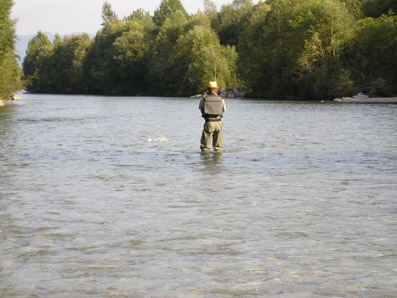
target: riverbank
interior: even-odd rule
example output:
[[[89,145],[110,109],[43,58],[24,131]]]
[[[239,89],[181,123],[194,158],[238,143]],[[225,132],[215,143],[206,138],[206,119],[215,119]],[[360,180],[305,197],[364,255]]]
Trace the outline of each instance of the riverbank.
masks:
[[[8,105],[10,104],[10,100],[2,99],[0,97],[0,107],[3,106]],[[16,94],[12,94],[11,99],[11,101],[17,101],[21,100],[21,97],[20,96]]]
[[[219,91],[219,96],[223,97],[224,98],[245,98],[246,96],[246,92],[245,88],[241,87],[236,87],[238,88],[225,88],[227,89],[221,88]],[[199,94],[190,96],[190,98],[201,98],[206,95],[206,92]]]
[[[370,97],[364,94],[360,93],[352,97],[348,97],[336,98],[331,101],[338,103],[357,103],[378,104],[386,103],[391,104],[397,104],[397,97]],[[245,88],[229,88],[227,89],[220,89],[220,95],[224,98],[245,98]],[[5,100],[0,98],[0,106],[9,105],[13,101],[18,101],[22,99],[18,94],[13,94],[11,100]],[[199,94],[191,96],[190,98],[202,98],[205,94]],[[281,98],[280,101],[284,101]]]
[[[372,98],[364,94],[360,93],[359,94],[352,97],[349,97],[337,98],[333,100],[334,102],[345,103],[374,103],[378,104],[385,103],[392,103],[397,104],[397,97],[374,97]]]
[[[3,106],[10,104],[9,103],[9,101],[7,100],[0,99],[0,107]]]

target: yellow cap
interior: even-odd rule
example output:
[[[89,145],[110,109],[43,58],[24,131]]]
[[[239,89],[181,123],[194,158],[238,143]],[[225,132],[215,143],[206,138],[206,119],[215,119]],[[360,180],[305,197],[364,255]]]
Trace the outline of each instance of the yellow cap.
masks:
[[[210,81],[208,87],[210,89],[218,89],[217,82],[215,81]]]

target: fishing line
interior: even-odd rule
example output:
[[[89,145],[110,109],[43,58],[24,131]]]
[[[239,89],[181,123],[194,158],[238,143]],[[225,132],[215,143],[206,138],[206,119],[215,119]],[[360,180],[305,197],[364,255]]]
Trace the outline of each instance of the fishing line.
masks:
[[[192,58],[190,64],[189,63],[188,69],[186,73],[183,81],[177,95],[179,98],[180,92],[181,92],[186,80],[190,70],[192,64],[194,60],[194,52],[196,51],[192,51]],[[198,44],[196,47],[197,50],[198,46]]]
[[[179,98],[180,92],[181,92],[187,78],[188,74],[190,70],[190,68],[193,62],[194,58],[194,57],[193,55],[192,59],[191,63],[190,63],[187,71],[183,81],[177,95]]]

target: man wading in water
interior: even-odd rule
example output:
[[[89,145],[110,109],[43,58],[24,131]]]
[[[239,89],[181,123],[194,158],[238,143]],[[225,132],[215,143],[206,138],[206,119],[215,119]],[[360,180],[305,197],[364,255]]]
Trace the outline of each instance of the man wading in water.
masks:
[[[214,82],[209,82],[208,91],[209,95],[203,97],[200,102],[199,106],[202,116],[205,120],[204,128],[202,133],[201,142],[200,149],[201,147],[201,152],[205,153],[210,151],[211,137],[213,140],[212,144],[215,152],[222,152],[222,121],[223,114],[226,110],[225,103],[223,98],[217,95],[218,90],[217,81]]]

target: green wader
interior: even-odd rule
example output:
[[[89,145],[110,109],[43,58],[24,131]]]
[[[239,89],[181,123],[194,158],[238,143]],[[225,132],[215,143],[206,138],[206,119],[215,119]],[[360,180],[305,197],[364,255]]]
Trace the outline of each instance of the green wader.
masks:
[[[213,142],[212,143],[215,152],[216,151],[222,151],[222,122],[220,121],[206,121],[204,125],[204,128],[202,134],[200,147],[202,152],[208,152],[210,151],[211,141],[211,137]]]

